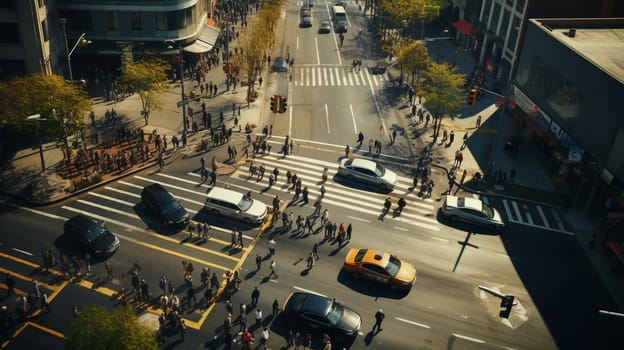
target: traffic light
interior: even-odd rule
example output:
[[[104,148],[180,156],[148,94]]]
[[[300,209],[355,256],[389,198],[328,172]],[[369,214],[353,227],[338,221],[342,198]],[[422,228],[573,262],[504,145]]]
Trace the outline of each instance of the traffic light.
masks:
[[[502,300],[500,306],[505,309],[500,311],[499,315],[500,317],[509,318],[510,313],[513,306],[513,303],[515,299],[515,297],[510,295],[505,295]]]
[[[275,113],[276,113],[280,110],[279,109],[280,96],[277,95],[273,95],[271,98],[271,111]]]
[[[285,113],[287,109],[287,98],[284,96],[279,96],[280,101],[279,106],[279,113]]]
[[[469,93],[468,101],[468,105],[473,106],[475,105],[477,97],[478,97],[479,91],[477,88],[472,88]]]

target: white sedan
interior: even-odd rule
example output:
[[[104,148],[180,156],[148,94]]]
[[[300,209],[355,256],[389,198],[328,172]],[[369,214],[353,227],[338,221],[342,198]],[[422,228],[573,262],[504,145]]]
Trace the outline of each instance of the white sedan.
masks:
[[[498,230],[503,230],[505,225],[499,212],[494,208],[478,199],[466,197],[460,197],[448,195],[441,209],[442,214],[454,221],[462,221],[486,227],[489,229]]]
[[[338,175],[346,177],[348,180],[368,183],[383,190],[393,190],[398,178],[397,174],[392,171],[373,161],[359,158],[351,159],[345,159],[347,158],[341,160],[338,170]]]

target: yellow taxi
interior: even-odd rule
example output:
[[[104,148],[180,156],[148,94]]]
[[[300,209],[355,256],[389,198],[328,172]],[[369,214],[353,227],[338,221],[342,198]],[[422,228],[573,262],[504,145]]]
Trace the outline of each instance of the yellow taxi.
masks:
[[[402,289],[407,290],[411,288],[415,282],[416,276],[416,269],[410,264],[401,260],[387,252],[381,250],[353,248],[346,255],[343,269],[350,274],[356,279],[365,279],[390,286],[394,290]]]

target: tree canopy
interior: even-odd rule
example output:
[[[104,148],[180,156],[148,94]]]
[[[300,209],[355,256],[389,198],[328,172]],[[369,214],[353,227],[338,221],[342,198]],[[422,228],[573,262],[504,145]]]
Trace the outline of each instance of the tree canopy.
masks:
[[[146,125],[149,121],[149,114],[152,109],[161,110],[163,106],[162,100],[160,100],[159,95],[167,91],[167,71],[170,65],[165,61],[158,58],[148,58],[137,61],[129,61],[125,62],[121,69],[120,83],[123,88],[133,90],[139,95],[142,105],[142,112]]]
[[[421,71],[427,68],[430,63],[429,53],[426,46],[421,41],[409,40],[403,40],[407,41],[405,44],[397,47],[398,50],[397,61],[402,71],[406,71],[410,76],[412,86],[418,79],[419,81]]]
[[[79,86],[66,81],[59,75],[34,74],[26,76],[17,76],[5,82],[0,82],[0,114],[2,118],[2,123],[14,126],[19,131],[26,131],[39,129],[43,134],[61,139],[63,135],[60,125],[60,119],[62,115],[68,134],[75,132],[82,128],[84,124],[84,117],[92,105],[85,91]],[[39,113],[44,123],[34,122],[25,118]]]
[[[124,350],[143,350],[158,349],[155,333],[138,323],[132,307],[128,306],[124,308],[120,308],[111,313],[101,306],[90,305],[85,307],[83,311],[74,319],[67,335],[67,349],[72,350],[107,350],[111,349]]]

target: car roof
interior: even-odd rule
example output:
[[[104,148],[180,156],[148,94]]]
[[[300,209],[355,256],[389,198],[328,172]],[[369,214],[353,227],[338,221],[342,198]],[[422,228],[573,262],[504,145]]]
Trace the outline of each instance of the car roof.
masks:
[[[366,159],[356,158],[352,160],[350,164],[354,167],[363,168],[371,171],[375,171],[377,167],[377,164],[373,161],[368,160]]]
[[[208,198],[223,199],[231,200],[236,203],[240,202],[243,196],[243,194],[229,189],[218,187],[213,187],[209,192],[208,194]]]
[[[459,208],[463,208],[472,209],[480,211],[483,209],[483,203],[481,200],[469,197],[464,197],[450,196],[450,195],[446,197],[446,203],[451,206]]]
[[[97,223],[92,219],[83,214],[79,214],[69,219],[66,223],[66,225],[70,225],[73,227],[78,228],[81,230],[87,230]]]
[[[390,254],[382,250],[372,249],[367,249],[366,253],[365,253],[360,262],[363,263],[373,263],[378,265],[385,266],[387,261],[389,260]]]
[[[299,292],[295,292],[289,300],[289,303],[292,302],[295,310],[305,312],[313,312],[317,313],[326,314],[330,307],[333,301],[326,297],[320,295],[309,293]]]

